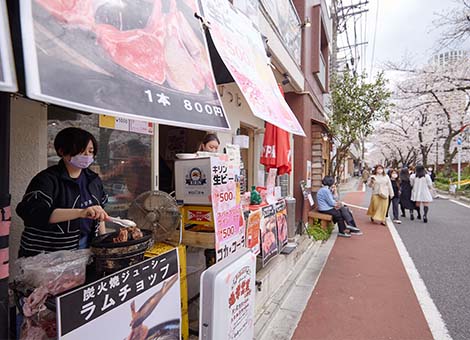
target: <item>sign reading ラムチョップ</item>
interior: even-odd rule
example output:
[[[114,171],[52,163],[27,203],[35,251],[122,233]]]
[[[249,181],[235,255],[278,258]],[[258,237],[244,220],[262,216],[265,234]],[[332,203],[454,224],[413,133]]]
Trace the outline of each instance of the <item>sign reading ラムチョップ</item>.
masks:
[[[58,334],[58,340],[144,339],[155,338],[162,336],[171,338],[180,339],[181,319],[181,309],[178,254],[177,249],[168,252],[117,272],[104,278],[58,297],[57,302]]]
[[[229,124],[220,102],[210,62],[206,41],[199,21],[195,18],[194,13],[198,12],[196,0],[177,0],[166,2],[162,0],[129,0],[115,1],[109,0],[97,1],[85,0],[70,2],[47,0],[21,0],[21,21],[25,60],[27,94],[32,98],[80,110],[194,128],[217,130],[229,130]]]
[[[15,70],[13,58],[11,39],[9,27],[8,15],[5,1],[1,1],[0,4],[0,91],[17,92],[17,87]]]
[[[305,136],[303,129],[283,97],[277,83],[268,61],[260,33],[256,30],[248,18],[235,8],[226,0],[202,0],[203,10],[205,18],[210,24],[210,33],[216,48],[225,64],[241,90],[254,115],[293,134]]]

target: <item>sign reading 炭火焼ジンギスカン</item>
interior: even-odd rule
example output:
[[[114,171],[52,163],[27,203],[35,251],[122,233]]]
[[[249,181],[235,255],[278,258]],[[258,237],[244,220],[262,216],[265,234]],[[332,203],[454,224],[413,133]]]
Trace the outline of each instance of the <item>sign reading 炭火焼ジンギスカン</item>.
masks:
[[[196,0],[175,0],[168,3],[162,0],[151,0],[121,1],[105,0],[96,2],[88,0],[70,2],[43,0],[23,0],[21,4],[21,24],[24,48],[27,92],[29,97],[50,103],[85,111],[193,128],[217,130],[230,130],[229,124],[221,104],[211,66],[207,45],[200,22],[193,16],[198,10]]]
[[[127,268],[65,294],[57,298],[58,340],[80,340],[87,339],[91,340],[106,339],[151,339],[166,335],[170,338],[180,339],[181,333],[181,309],[178,254],[177,249],[168,252]]]
[[[0,4],[0,91],[15,92],[18,90],[16,80],[16,76],[13,56],[10,32],[9,26],[8,15],[5,1],[1,1]]]
[[[303,129],[283,97],[281,93],[268,61],[260,33],[254,27],[249,19],[235,8],[226,0],[202,0],[202,5],[205,18],[210,24],[210,33],[216,48],[225,64],[241,90],[254,115],[293,134],[305,136]]]
[[[240,202],[237,202],[237,193],[236,172],[233,165],[228,160],[228,156],[224,155],[219,157],[211,157],[211,170],[212,192],[211,197],[214,219],[216,260],[221,261],[241,247],[245,246],[245,230],[241,213]]]

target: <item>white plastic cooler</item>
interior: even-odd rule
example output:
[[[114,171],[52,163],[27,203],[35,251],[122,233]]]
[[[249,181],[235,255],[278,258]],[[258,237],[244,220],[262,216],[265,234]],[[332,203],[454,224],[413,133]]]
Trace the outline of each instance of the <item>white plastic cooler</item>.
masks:
[[[175,175],[176,199],[179,203],[187,205],[210,205],[211,203],[210,197],[212,184],[211,181],[212,176],[211,157],[205,158],[185,159],[175,161]]]

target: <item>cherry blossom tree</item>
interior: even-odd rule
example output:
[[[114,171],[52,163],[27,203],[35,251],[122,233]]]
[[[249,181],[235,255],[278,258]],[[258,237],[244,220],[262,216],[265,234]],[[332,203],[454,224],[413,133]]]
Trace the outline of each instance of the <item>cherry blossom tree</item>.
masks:
[[[437,18],[433,22],[435,27],[442,30],[441,37],[439,40],[440,45],[443,47],[455,46],[467,40],[470,36],[470,1],[466,0],[457,0],[455,6],[442,13],[436,13]]]
[[[414,129],[414,137],[407,139],[407,143],[418,149],[420,155],[417,160],[426,164],[428,163],[428,156],[432,153],[433,145],[443,139],[443,143],[440,147],[442,151],[444,160],[444,171],[447,176],[452,172],[452,163],[457,153],[456,138],[470,123],[469,109],[470,105],[470,64],[468,60],[461,60],[461,62],[447,65],[428,65],[420,69],[408,69],[393,65],[393,69],[401,71],[404,75],[403,80],[396,85],[395,100],[400,102],[399,109],[395,111],[399,118],[409,122],[409,126],[405,125],[400,127],[407,130],[409,135],[413,135],[410,131]],[[396,125],[397,130],[401,128]]]

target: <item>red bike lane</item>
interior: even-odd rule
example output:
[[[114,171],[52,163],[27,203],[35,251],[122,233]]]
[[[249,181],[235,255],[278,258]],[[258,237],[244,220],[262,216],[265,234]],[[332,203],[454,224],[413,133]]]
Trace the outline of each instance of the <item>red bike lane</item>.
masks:
[[[366,210],[356,208],[352,208],[356,222],[363,232],[363,236],[354,236],[348,239],[338,238],[335,243],[292,339],[297,340],[333,339],[338,340],[375,340],[386,339],[409,340],[425,340],[433,338],[398,252],[388,228],[379,224],[373,224],[366,215]],[[353,205],[362,205],[365,197],[365,192],[357,192],[344,195],[344,201]]]

